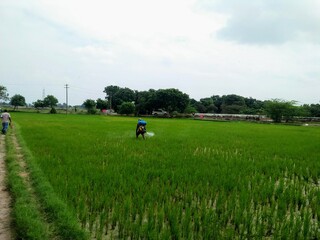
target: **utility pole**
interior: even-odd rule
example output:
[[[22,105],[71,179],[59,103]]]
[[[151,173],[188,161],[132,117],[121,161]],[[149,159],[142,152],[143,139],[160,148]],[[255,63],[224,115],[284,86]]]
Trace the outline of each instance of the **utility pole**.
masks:
[[[68,88],[69,88],[68,84],[65,85],[66,91],[66,115],[68,112]]]

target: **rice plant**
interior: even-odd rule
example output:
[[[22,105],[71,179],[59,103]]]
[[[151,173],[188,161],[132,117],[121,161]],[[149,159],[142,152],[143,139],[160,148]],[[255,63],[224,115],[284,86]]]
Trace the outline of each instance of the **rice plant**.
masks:
[[[83,228],[89,230],[92,237],[99,239],[147,238],[152,239],[200,239],[289,238],[314,239],[320,238],[319,226],[320,204],[320,163],[319,158],[320,128],[314,127],[291,126],[237,122],[209,122],[189,120],[161,119],[147,119],[148,129],[155,135],[144,140],[135,138],[135,130],[136,118],[76,115],[55,115],[16,113],[14,117],[21,127],[21,133],[36,162],[45,175],[55,191],[76,215]]]

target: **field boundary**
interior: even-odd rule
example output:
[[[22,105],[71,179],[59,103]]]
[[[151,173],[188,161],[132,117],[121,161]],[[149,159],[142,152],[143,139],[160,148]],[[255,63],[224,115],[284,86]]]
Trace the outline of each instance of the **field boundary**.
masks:
[[[11,222],[11,198],[8,187],[7,186],[7,170],[5,162],[6,156],[5,141],[5,137],[4,135],[0,135],[0,200],[1,198],[0,205],[0,239],[9,239],[13,238],[14,234],[13,227],[12,229]]]
[[[19,126],[16,125],[14,129],[9,133],[6,139],[6,146],[8,171],[9,189],[13,198],[13,212],[12,210],[13,221],[18,237],[22,239],[87,239],[86,233],[81,228],[66,206],[54,193],[50,184],[49,184],[41,171],[33,161],[32,155],[28,150],[19,134]]]

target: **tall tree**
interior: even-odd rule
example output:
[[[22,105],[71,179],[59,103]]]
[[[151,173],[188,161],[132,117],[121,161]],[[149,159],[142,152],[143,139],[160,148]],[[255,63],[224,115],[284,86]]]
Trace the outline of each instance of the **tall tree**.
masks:
[[[205,110],[201,112],[212,113],[213,113],[217,112],[217,108],[214,104],[214,102],[213,98],[209,97],[205,98],[201,98],[200,100],[200,103],[204,106]]]
[[[33,104],[36,109],[40,108],[44,108],[45,106],[44,101],[42,100],[37,100],[37,101],[33,103]]]
[[[279,123],[283,120],[282,119],[286,121],[287,122],[293,119],[294,114],[295,115],[297,108],[293,105],[297,102],[293,101],[286,101],[278,99],[272,99],[274,100],[266,101],[265,106],[265,110],[268,116],[275,122]]]
[[[7,88],[3,86],[0,85],[0,100],[4,100],[5,101],[9,99],[9,94],[7,92]]]
[[[113,102],[113,98],[115,94],[120,88],[119,86],[110,85],[110,86],[105,87],[104,91],[102,92],[106,93],[106,99],[108,100],[109,106],[110,109],[114,109],[114,105],[115,106]]]
[[[155,91],[154,90],[150,90],[148,91],[140,91],[142,92],[136,91],[135,94],[135,109],[136,115],[143,114],[147,114],[152,112],[153,109],[152,98],[153,100],[152,96],[153,96]]]
[[[311,104],[310,107],[310,115],[313,117],[320,117],[320,104]]]
[[[25,99],[26,98],[21,95],[17,94],[15,95],[12,97],[11,96],[10,104],[14,106],[14,110],[15,109],[19,106],[25,106],[26,104]]]
[[[96,104],[95,100],[90,99],[86,99],[88,100],[84,101],[83,105],[87,110],[89,114],[95,114],[96,112]]]
[[[156,98],[155,105],[154,103],[155,108],[162,108],[170,112],[176,111],[182,113],[186,108],[189,104],[190,100],[188,95],[176,89],[170,88],[172,89],[161,89],[156,92]]]
[[[119,88],[117,92],[115,92],[112,98],[112,104],[116,112],[120,108],[121,104],[125,102],[131,102],[135,101],[135,92],[132,90],[128,88]]]
[[[58,99],[52,95],[46,95],[48,96],[44,98],[43,102],[45,107],[49,107],[50,106],[51,108],[50,113],[54,113],[53,114],[57,113],[55,107],[55,105],[56,107],[58,103]]]
[[[122,114],[133,114],[135,109],[135,105],[131,102],[124,102],[120,105],[119,109],[119,113]]]
[[[96,107],[98,110],[99,108],[101,112],[103,109],[107,109],[108,108],[108,104],[107,104],[106,100],[103,100],[100,98],[96,100]]]
[[[58,101],[58,99],[52,95],[48,95],[44,98],[43,103],[44,101],[44,106],[54,108],[56,105],[57,107]]]
[[[230,95],[226,95],[222,96],[222,106],[221,104],[222,113],[239,114],[241,113],[246,109],[246,105],[243,97],[238,95],[232,94]]]

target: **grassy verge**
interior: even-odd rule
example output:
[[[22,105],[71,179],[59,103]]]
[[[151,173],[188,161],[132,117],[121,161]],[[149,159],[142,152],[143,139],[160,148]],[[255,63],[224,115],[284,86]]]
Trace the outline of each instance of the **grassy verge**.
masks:
[[[41,204],[42,214],[49,223],[53,225],[54,233],[49,234],[57,236],[60,239],[87,239],[87,235],[80,227],[77,220],[67,207],[55,194],[51,186],[42,172],[34,162],[31,153],[27,148],[19,132],[19,126],[15,125],[15,131],[16,135],[22,148],[22,154],[28,166],[28,169],[36,197],[40,204]],[[7,140],[7,145],[9,173],[9,181],[14,197],[14,217],[18,233],[23,239],[48,239],[49,233],[48,229],[42,219],[38,209],[27,189],[22,179],[19,175],[20,167],[17,163],[15,154],[12,143],[8,137]]]
[[[16,151],[12,143],[12,139],[9,135],[6,138],[6,150],[7,154],[6,156],[8,172],[8,182],[11,194],[13,199],[12,214],[17,235],[19,239],[43,239],[41,240],[49,239],[48,229],[41,216],[41,215],[33,198],[32,195],[25,184],[23,179],[20,175],[22,170],[20,166],[16,160]]]

